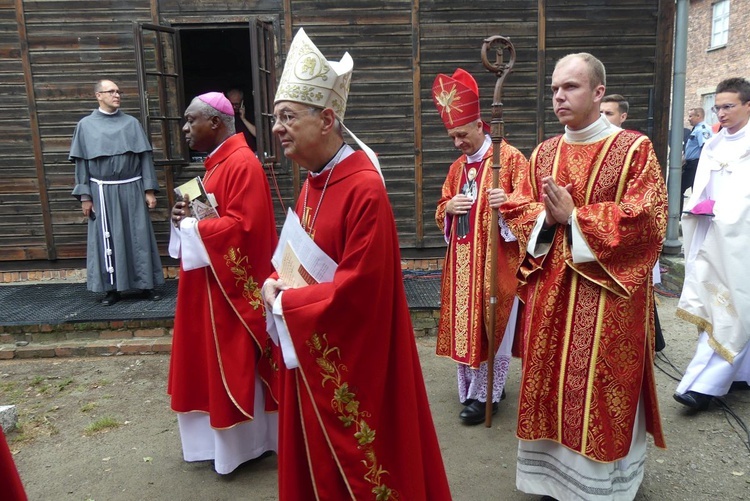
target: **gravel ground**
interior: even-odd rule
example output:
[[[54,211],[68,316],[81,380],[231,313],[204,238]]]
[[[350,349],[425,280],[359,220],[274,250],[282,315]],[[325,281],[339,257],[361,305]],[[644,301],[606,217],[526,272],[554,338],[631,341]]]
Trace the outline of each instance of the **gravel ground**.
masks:
[[[17,404],[21,427],[7,436],[30,500],[276,500],[276,458],[274,454],[247,463],[228,476],[217,476],[209,462],[191,463],[182,462],[177,423],[165,391],[169,356],[155,355],[141,357],[81,358],[1,361],[0,366],[0,402]],[[677,382],[661,371],[657,371],[659,396],[668,450],[655,449],[650,438],[644,481],[636,499],[657,501],[718,499],[729,500],[750,499],[750,453],[747,434],[716,405],[706,412],[692,415],[671,398]],[[457,417],[461,409],[457,401],[454,364],[434,356],[435,338],[417,339],[433,414],[455,500],[537,500],[515,490],[515,461],[517,441],[514,437],[520,363],[514,359],[507,387],[508,396],[494,420],[492,428],[461,426]],[[668,346],[663,353],[675,367],[660,359],[657,365],[675,376],[685,367],[693,354],[696,329],[673,316],[677,300],[662,297],[659,310]],[[724,399],[741,420],[750,425],[750,391],[732,393]]]

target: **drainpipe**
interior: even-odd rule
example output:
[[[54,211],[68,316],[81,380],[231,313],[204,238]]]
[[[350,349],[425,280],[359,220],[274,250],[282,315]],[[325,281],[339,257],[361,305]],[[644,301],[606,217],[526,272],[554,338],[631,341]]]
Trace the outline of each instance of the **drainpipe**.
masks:
[[[681,252],[682,243],[679,239],[680,199],[683,195],[680,191],[682,172],[682,152],[685,94],[688,26],[689,12],[688,0],[676,0],[676,9],[674,65],[671,119],[669,166],[668,183],[668,220],[666,238],[663,247],[663,253],[675,255]]]

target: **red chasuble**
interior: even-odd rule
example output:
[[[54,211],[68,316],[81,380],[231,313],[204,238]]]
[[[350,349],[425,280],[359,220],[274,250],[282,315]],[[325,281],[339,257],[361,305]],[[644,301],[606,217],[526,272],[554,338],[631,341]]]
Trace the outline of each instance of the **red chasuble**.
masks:
[[[282,392],[279,421],[279,494],[281,500],[446,500],[451,498],[426,393],[402,280],[399,245],[391,207],[382,180],[363,152],[358,151],[318,177],[308,177],[297,204],[297,213],[307,231],[315,220],[311,233],[316,243],[339,265],[333,281],[285,291],[282,297],[283,316],[300,363],[298,369],[282,369]]]
[[[648,431],[653,435],[657,446],[664,447],[654,379],[654,332],[652,270],[660,252],[666,225],[666,190],[652,145],[647,137],[632,131],[621,131],[594,143],[569,143],[558,136],[538,145],[531,158],[531,182],[537,202],[541,200],[542,178],[552,175],[560,186],[572,183],[577,223],[596,261],[578,264],[573,263],[568,237],[570,226],[558,224],[550,252],[538,259],[528,255],[520,270],[521,278],[528,281],[528,294],[524,315],[523,362],[517,434],[523,440],[549,439],[600,463],[622,459],[629,451],[639,397],[643,397]],[[516,204],[512,202],[502,205],[503,216],[516,235],[522,235],[526,241],[544,204]]]
[[[266,395],[266,410],[274,410],[278,386],[278,370],[274,350],[278,350],[268,336],[265,326],[265,312],[260,290],[263,281],[272,271],[270,260],[276,245],[277,237],[270,191],[264,171],[242,135],[238,134],[229,138],[205,161],[206,171],[203,180],[207,192],[216,196],[220,218],[203,220],[198,223],[198,232],[210,258],[211,266],[188,271],[180,269],[168,390],[172,398],[172,410],[179,412],[200,411],[209,413],[212,428],[223,429],[253,418],[256,366],[264,382],[271,391]]]
[[[27,497],[10,451],[5,438],[4,432],[0,429],[0,493],[4,501],[26,501]]]
[[[492,148],[491,146],[480,163],[466,164],[467,156],[463,155],[451,165],[442,189],[442,197],[438,203],[435,221],[449,240],[442,277],[441,292],[441,308],[436,351],[438,355],[448,357],[459,363],[478,369],[480,363],[487,360],[487,327],[489,323],[490,299],[490,232],[491,212],[487,192],[492,186]],[[506,242],[500,236],[498,249],[497,284],[497,299],[494,331],[496,348],[500,346],[518,286],[516,275],[520,262],[519,242]],[[501,149],[499,186],[509,195],[520,192],[529,195],[528,163],[524,156],[513,146],[503,142]],[[469,213],[469,231],[466,236],[460,237],[457,230],[459,218],[446,213],[446,205],[455,195],[460,193],[470,178],[477,182],[476,200]]]

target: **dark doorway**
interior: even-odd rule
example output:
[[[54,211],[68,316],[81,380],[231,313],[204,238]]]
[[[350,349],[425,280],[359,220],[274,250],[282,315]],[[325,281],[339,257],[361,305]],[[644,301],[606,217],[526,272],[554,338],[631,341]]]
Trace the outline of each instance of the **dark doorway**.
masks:
[[[241,90],[244,94],[245,117],[253,124],[255,115],[253,93],[250,31],[247,24],[241,25],[224,25],[220,27],[200,28],[181,27],[180,36],[184,89],[186,105],[196,96],[206,92],[216,91],[225,93],[234,88]],[[253,151],[257,151],[255,139],[251,134],[246,133],[246,138]],[[191,151],[191,159],[195,161],[200,160],[200,155]]]

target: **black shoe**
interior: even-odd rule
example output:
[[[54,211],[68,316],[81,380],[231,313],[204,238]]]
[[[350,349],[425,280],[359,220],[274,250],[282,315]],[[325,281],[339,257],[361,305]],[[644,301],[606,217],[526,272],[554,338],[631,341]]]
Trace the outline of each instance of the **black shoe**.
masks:
[[[750,385],[745,381],[735,381],[731,383],[730,387],[729,392],[736,391],[741,391],[750,390]]]
[[[106,295],[101,301],[101,304],[105,306],[109,306],[114,304],[120,300],[120,296],[119,292],[115,291],[109,291]]]
[[[540,498],[540,501],[557,501],[557,499],[550,496],[545,495]]]
[[[147,289],[141,291],[141,298],[143,299],[147,299],[153,301],[159,301],[162,299],[162,295],[157,291],[153,289]]]
[[[686,406],[699,411],[703,411],[707,410],[713,397],[709,395],[707,395],[693,391],[688,391],[683,394],[675,393],[673,396],[676,401]]]
[[[475,401],[463,409],[459,415],[459,417],[464,424],[473,425],[484,422],[485,418],[486,403],[484,402]],[[498,410],[498,403],[492,403],[492,415],[496,414]]]

